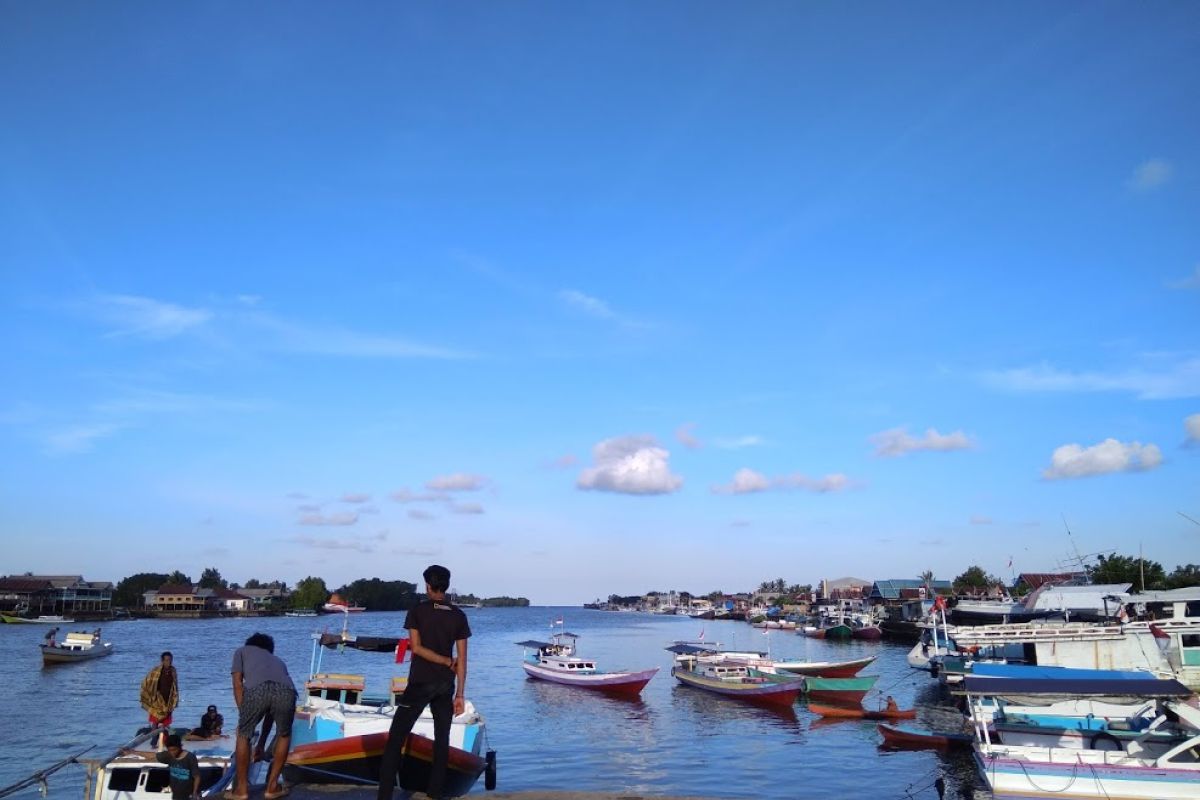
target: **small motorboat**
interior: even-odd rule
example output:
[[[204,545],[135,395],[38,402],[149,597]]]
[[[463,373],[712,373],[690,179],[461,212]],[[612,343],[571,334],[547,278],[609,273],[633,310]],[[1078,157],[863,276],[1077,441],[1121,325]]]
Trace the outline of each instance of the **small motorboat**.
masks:
[[[878,709],[874,710],[870,709],[833,706],[828,706],[814,703],[810,703],[808,707],[810,711],[823,717],[842,719],[866,719],[870,720],[893,719],[912,719],[916,717],[916,709]]]
[[[577,656],[575,645],[578,636],[569,632],[561,631],[552,635],[551,642],[529,640],[516,643],[525,648],[525,656],[521,666],[530,678],[566,685],[590,689],[610,694],[636,697],[658,671],[658,667],[637,671],[616,671],[608,672],[599,670],[594,661]]]
[[[883,738],[883,746],[896,748],[917,749],[944,749],[970,746],[974,739],[970,734],[956,733],[917,731],[883,723],[879,723],[877,727]]]
[[[46,640],[40,646],[44,665],[78,662],[111,655],[113,651],[112,642],[101,642],[99,629],[93,632],[69,632],[62,642],[55,641],[56,628],[47,635]]]

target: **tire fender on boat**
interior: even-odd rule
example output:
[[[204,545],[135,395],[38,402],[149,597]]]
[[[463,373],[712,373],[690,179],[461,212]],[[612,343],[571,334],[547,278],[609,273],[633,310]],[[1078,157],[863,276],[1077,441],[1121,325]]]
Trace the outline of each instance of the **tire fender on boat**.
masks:
[[[1118,751],[1122,751],[1123,749],[1119,740],[1109,732],[1105,731],[1100,731],[1089,741],[1089,749],[1095,750]]]

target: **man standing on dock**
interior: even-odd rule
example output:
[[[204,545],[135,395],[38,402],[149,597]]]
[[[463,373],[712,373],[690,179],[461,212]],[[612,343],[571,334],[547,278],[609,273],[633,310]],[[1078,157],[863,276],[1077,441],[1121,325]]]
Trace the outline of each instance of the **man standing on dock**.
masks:
[[[172,722],[174,709],[178,706],[179,700],[177,673],[173,665],[172,652],[166,651],[161,654],[160,664],[151,669],[145,677],[141,685],[140,698],[141,707],[148,713],[148,720],[152,727],[162,726],[168,728]],[[159,736],[159,750],[164,747],[166,731]]]
[[[448,757],[450,728],[453,716],[464,713],[467,663],[467,639],[471,634],[466,614],[445,599],[452,573],[442,565],[431,565],[423,573],[427,598],[408,612],[405,623],[410,635],[410,648],[413,655],[408,682],[404,693],[398,701],[381,761],[377,799],[391,800],[400,764],[401,752],[416,720],[428,704],[434,721],[433,759],[426,794],[435,800],[442,799]]]

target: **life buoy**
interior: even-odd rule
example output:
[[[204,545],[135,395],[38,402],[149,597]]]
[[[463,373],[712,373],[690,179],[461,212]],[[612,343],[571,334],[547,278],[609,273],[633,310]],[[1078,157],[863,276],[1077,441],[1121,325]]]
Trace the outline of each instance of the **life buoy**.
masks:
[[[1114,736],[1106,731],[1101,731],[1093,736],[1089,744],[1089,749],[1095,750],[1118,751],[1122,751],[1123,749],[1119,740]]]

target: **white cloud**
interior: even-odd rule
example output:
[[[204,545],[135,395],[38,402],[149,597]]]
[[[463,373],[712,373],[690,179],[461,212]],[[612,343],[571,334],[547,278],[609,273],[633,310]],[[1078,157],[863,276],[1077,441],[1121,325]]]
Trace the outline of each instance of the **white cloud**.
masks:
[[[1143,471],[1155,468],[1162,463],[1161,450],[1154,444],[1143,445],[1139,442],[1123,443],[1115,439],[1109,438],[1098,444],[1085,448],[1078,444],[1068,444],[1056,448],[1052,455],[1051,465],[1043,471],[1043,477],[1049,480],[1075,478],[1129,471]]]
[[[631,494],[663,494],[677,491],[683,484],[683,478],[671,473],[669,463],[670,453],[658,445],[654,437],[645,435],[629,435],[601,441],[593,447],[593,459],[595,466],[584,470],[577,479],[577,488]]]
[[[364,493],[347,493],[342,495],[341,501],[345,503],[356,504],[363,504],[369,502],[371,499],[371,495]]]
[[[1175,399],[1200,395],[1200,358],[1193,355],[1161,354],[1151,357],[1144,357],[1144,366],[1115,372],[1072,372],[1060,370],[1046,364],[1030,367],[984,373],[984,381],[1000,389],[1019,392],[1092,392],[1121,391],[1136,394],[1142,399]]]
[[[745,435],[740,437],[715,439],[713,442],[714,446],[723,449],[732,449],[730,450],[742,449],[750,447],[761,446],[764,442],[763,438],[757,435]]]
[[[205,323],[213,316],[207,309],[190,308],[149,298],[129,295],[101,295],[96,302],[96,313],[102,320],[115,327],[109,336],[134,336],[152,339],[168,339]]]
[[[288,541],[316,549],[331,550],[349,550],[364,553],[374,553],[374,546],[370,541],[341,537],[333,539],[320,539],[308,536],[293,536]]]
[[[448,475],[438,476],[425,483],[426,488],[434,492],[457,491],[477,491],[483,488],[488,482],[487,477],[466,473],[456,473]]]
[[[761,492],[769,490],[772,485],[770,479],[765,475],[748,468],[741,468],[734,475],[730,484],[713,487],[712,492],[720,494],[744,494]]]
[[[1184,419],[1184,426],[1186,434],[1186,442],[1189,444],[1200,444],[1200,413],[1190,415]]]
[[[718,494],[745,494],[777,490],[800,490],[818,493],[825,493],[841,491],[850,487],[851,482],[847,476],[839,473],[829,474],[819,478],[814,478],[798,473],[772,478],[749,468],[742,468],[736,472],[731,483],[712,487],[712,492]]]
[[[305,503],[297,506],[297,511],[308,514],[317,513],[321,512],[321,507],[319,504]]]
[[[479,503],[462,503],[452,502],[448,505],[452,512],[457,514],[470,515],[485,514],[484,508]]]
[[[690,422],[680,425],[675,432],[675,438],[685,447],[689,449],[699,449],[703,446],[701,441],[694,435],[695,424]]]
[[[560,470],[572,469],[578,462],[577,457],[573,454],[566,454],[553,460],[549,465],[551,469]]]
[[[1169,161],[1159,158],[1152,158],[1138,165],[1128,181],[1128,187],[1138,191],[1147,191],[1155,189],[1167,183],[1172,177],[1174,170],[1173,165]]]
[[[356,524],[358,520],[358,514],[355,512],[345,512],[326,515],[318,513],[311,513],[303,514],[298,521],[298,524],[310,526],[347,526]]]
[[[416,508],[408,510],[407,514],[409,518],[418,521],[427,521],[436,519],[435,515],[422,509]]]
[[[80,453],[90,451],[98,440],[111,437],[124,427],[116,424],[99,423],[99,424],[71,426],[48,434],[45,441],[48,451],[54,454],[65,454]]]
[[[876,448],[876,457],[897,457],[914,451],[951,451],[969,449],[973,447],[973,441],[962,431],[956,431],[946,434],[941,434],[934,428],[929,428],[922,437],[913,437],[904,426],[873,434],[869,439]]]
[[[418,494],[413,492],[406,488],[399,488],[388,496],[394,501],[398,503],[429,502],[443,502],[449,499],[446,495],[438,493],[428,493]]]
[[[1189,276],[1177,281],[1169,282],[1168,287],[1175,289],[1200,289],[1200,264],[1197,264]]]

